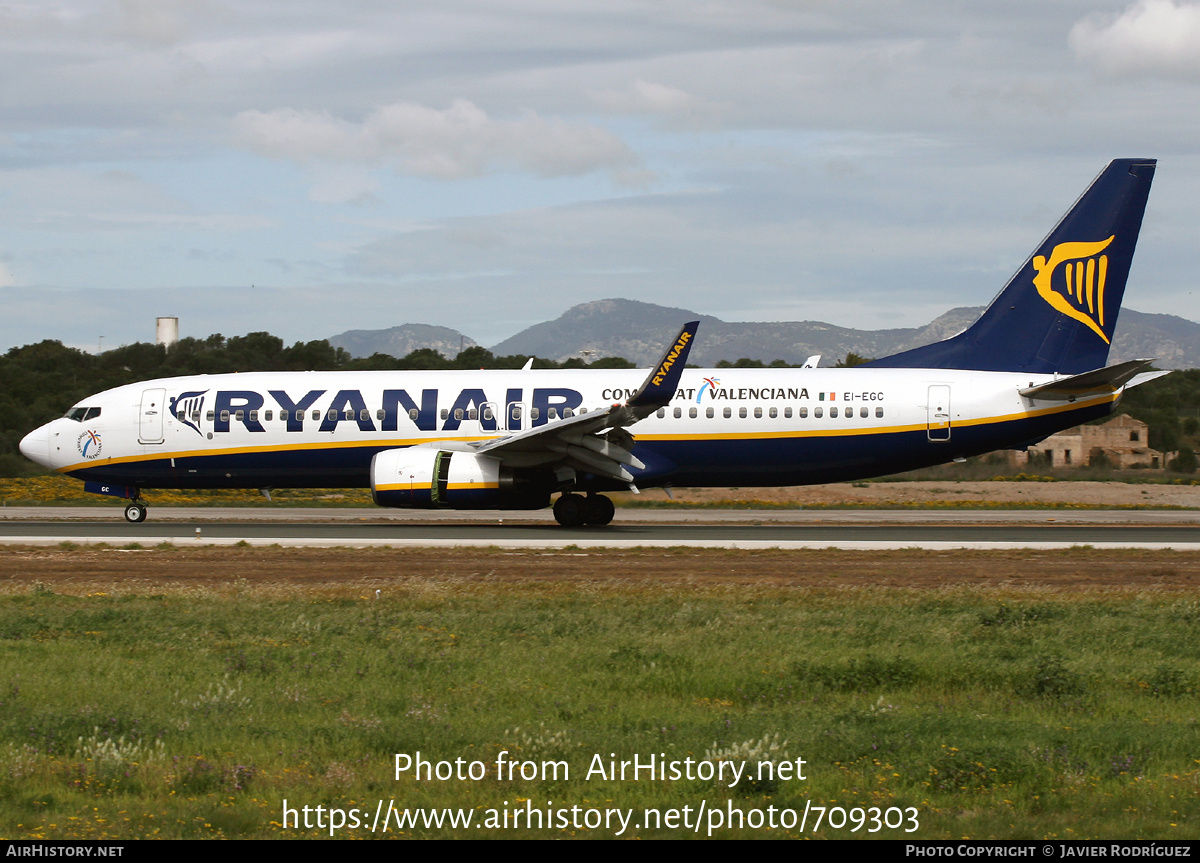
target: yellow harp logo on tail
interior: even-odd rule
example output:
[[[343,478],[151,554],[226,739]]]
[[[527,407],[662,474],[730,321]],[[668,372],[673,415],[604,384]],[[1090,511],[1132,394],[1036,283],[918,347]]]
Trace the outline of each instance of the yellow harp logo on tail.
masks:
[[[1104,334],[1105,316],[1104,296],[1109,256],[1101,254],[1113,241],[1115,235],[1102,241],[1061,243],[1054,247],[1049,260],[1040,255],[1034,257],[1032,263],[1036,272],[1033,282],[1040,296],[1058,311],[1088,326],[1108,344],[1110,339]]]

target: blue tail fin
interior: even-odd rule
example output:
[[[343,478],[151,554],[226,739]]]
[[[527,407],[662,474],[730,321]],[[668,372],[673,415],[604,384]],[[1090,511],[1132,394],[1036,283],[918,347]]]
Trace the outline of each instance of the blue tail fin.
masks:
[[[1076,374],[1105,366],[1156,164],[1153,159],[1119,159],[1107,166],[974,324],[956,337],[865,364],[877,367],[934,368]]]

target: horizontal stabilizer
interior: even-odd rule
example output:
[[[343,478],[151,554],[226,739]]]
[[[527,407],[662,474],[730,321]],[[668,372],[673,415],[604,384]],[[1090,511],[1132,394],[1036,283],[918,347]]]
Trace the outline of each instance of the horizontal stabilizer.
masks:
[[[1019,394],[1030,399],[1056,401],[1074,401],[1081,398],[1112,394],[1144,373],[1153,363],[1153,359],[1138,359],[1041,384],[1021,389]],[[1167,372],[1149,373],[1153,378]],[[1146,377],[1141,383],[1152,378]]]
[[[1132,388],[1156,379],[1171,373],[1171,370],[1158,370],[1160,371],[1146,372],[1134,376],[1126,385],[1126,389]]]

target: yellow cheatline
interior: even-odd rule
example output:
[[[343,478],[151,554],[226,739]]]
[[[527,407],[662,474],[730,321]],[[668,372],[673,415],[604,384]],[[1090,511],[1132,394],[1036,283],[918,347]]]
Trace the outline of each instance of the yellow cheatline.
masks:
[[[209,450],[191,450],[154,452],[138,455],[82,462],[56,469],[61,473],[102,465],[142,462],[167,459],[197,458],[233,454],[247,454],[352,448],[398,448],[430,443],[487,441],[494,438],[487,436],[455,436],[440,438],[393,439],[361,439],[354,441],[337,441],[221,448]]]
[[[81,462],[57,469],[61,473],[105,465],[178,458],[192,458],[220,455],[294,451],[337,448],[398,448],[430,443],[487,441],[495,438],[487,436],[456,436],[447,438],[430,438],[347,441],[222,448],[214,450],[195,450],[171,452],[158,452],[120,458]],[[925,430],[931,426],[927,423],[878,427],[857,426],[773,432],[750,432],[675,434],[637,434],[636,439],[641,441],[700,440],[746,440],[893,434]],[[1012,414],[953,421],[953,427],[989,425],[1073,411],[1116,400],[1119,394],[1113,393],[1052,407]]]
[[[462,490],[485,489],[494,489],[499,488],[499,482],[477,482],[469,483],[448,483],[446,487],[449,491]],[[388,483],[374,486],[376,491],[411,490],[425,490],[429,487],[421,483]]]

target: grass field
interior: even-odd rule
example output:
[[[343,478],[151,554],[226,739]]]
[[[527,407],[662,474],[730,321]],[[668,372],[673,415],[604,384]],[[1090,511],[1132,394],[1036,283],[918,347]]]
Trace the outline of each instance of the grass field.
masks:
[[[639,825],[645,807],[742,809],[841,807],[849,817],[843,828],[807,825],[805,836],[1116,838],[1193,838],[1200,829],[1200,638],[1200,596],[1163,569],[1159,587],[1063,590],[1040,587],[814,587],[747,580],[758,560],[837,577],[831,555],[722,553],[708,562],[738,572],[737,580],[689,579],[688,553],[678,552],[678,576],[635,581],[616,576],[629,555],[538,553],[538,563],[571,578],[522,578],[522,555],[480,551],[476,571],[408,576],[404,552],[362,552],[372,577],[304,585],[261,578],[257,566],[304,565],[295,551],[207,552],[213,583],[170,585],[172,566],[187,552],[169,547],[147,551],[109,549],[99,553],[129,563],[130,581],[87,580],[99,552],[49,549],[5,556],[0,603],[0,835],[10,838],[247,837],[322,835],[322,831],[283,830],[281,806],[339,807],[468,807],[482,820],[489,809],[570,806],[633,809],[624,837],[694,835],[688,830]],[[805,779],[752,782],[584,778],[596,753],[606,763],[639,757],[804,760]],[[429,761],[482,761],[485,778],[441,781],[394,777],[394,754],[419,752]],[[503,779],[494,765],[504,749],[516,760],[568,762],[571,778]],[[914,831],[851,829],[869,808],[916,811]],[[471,827],[470,837],[612,836],[613,829],[509,830]],[[1078,551],[1056,557],[1090,570],[1126,567],[1123,555]],[[39,555],[78,573],[71,583],[28,580]],[[897,552],[871,558],[894,570],[936,567],[931,555]],[[799,837],[800,829],[718,828],[714,837]],[[466,831],[447,826],[404,830],[404,835],[460,837]],[[337,835],[370,836],[361,826]],[[134,575],[158,572],[152,585]]]

